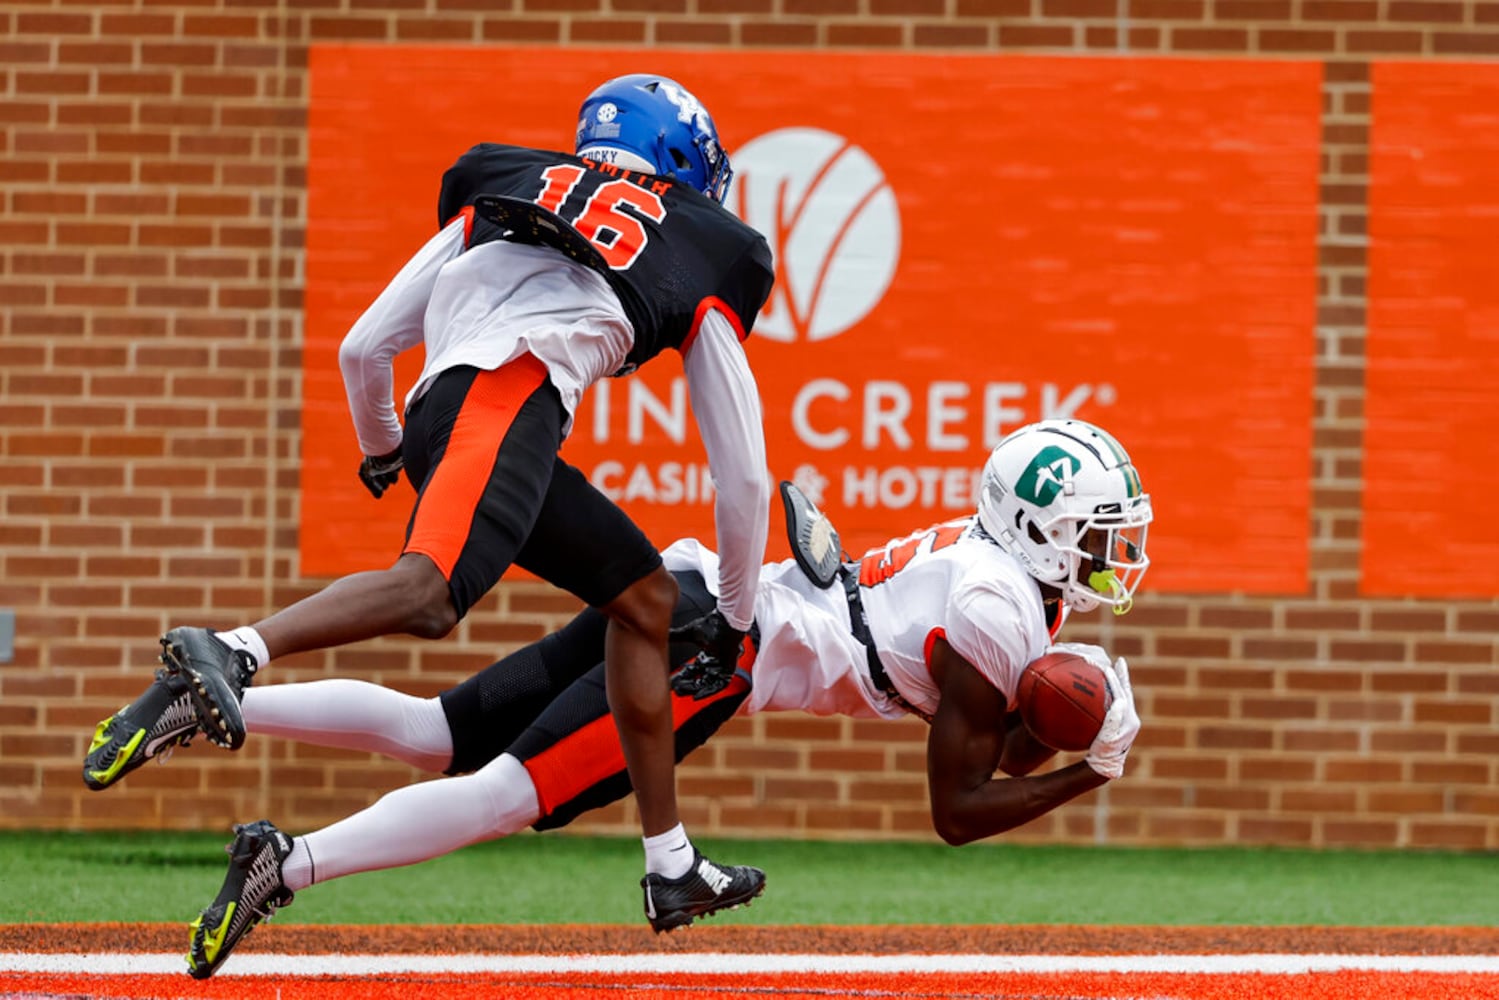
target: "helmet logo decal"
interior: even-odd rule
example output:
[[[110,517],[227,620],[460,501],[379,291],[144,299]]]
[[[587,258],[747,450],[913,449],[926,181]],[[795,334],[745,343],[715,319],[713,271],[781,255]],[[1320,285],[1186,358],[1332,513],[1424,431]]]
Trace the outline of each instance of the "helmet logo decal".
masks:
[[[900,257],[901,221],[897,199],[883,169],[867,151],[843,136],[816,128],[792,127],[761,134],[734,151],[737,182],[726,204],[745,222],[765,235],[774,254],[776,274],[771,296],[755,325],[755,336],[788,343],[829,339],[855,326],[881,302],[894,277]]]
[[[677,108],[677,120],[683,124],[693,125],[698,132],[711,132],[709,116],[696,97],[686,90],[662,80],[657,89]]]
[[[1048,444],[1034,457],[1016,482],[1015,491],[1017,496],[1039,507],[1047,507],[1061,494],[1074,475],[1081,469],[1081,463],[1077,458],[1058,446]]]
[[[606,102],[599,107],[596,112],[596,118],[599,123],[608,123],[614,121],[618,113],[616,105],[611,102]]]

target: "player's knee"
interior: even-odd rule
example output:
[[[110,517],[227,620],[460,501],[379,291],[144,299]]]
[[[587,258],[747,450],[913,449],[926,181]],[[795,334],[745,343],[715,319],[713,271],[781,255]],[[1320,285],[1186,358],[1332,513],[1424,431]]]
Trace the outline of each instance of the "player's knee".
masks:
[[[674,577],[663,567],[658,567],[655,571],[633,584],[602,610],[617,623],[641,634],[664,636],[670,627],[673,612],[678,596],[678,586]]]
[[[425,600],[415,609],[408,628],[409,633],[419,638],[428,639],[440,639],[448,635],[458,624],[458,616],[445,587],[442,592]]]
[[[424,639],[440,639],[450,633],[457,624],[458,618],[447,582],[441,571],[425,556],[407,555],[402,557],[390,571],[393,585],[406,609],[405,632]]]

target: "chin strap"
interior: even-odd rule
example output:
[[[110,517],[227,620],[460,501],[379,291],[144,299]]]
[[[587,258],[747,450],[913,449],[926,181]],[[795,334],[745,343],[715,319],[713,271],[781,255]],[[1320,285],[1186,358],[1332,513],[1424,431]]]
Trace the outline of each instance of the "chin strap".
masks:
[[[1092,571],[1088,578],[1088,584],[1094,591],[1113,600],[1112,611],[1115,616],[1125,615],[1132,608],[1132,596],[1128,594],[1123,586],[1116,577],[1113,569],[1109,568],[1102,571]]]

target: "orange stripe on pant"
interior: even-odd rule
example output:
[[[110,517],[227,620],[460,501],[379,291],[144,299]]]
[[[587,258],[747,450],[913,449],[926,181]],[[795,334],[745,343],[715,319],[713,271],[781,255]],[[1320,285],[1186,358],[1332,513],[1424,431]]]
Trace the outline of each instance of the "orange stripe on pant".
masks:
[[[523,763],[533,781],[543,817],[582,795],[594,786],[627,769],[622,747],[612,714],[604,714]],[[678,732],[686,722],[720,700],[743,694],[751,685],[744,672],[737,672],[722,690],[703,700],[671,693],[673,729]],[[755,652],[749,642],[739,662],[740,671],[752,670]]]
[[[528,353],[496,369],[479,372],[470,386],[450,434],[444,453],[422,495],[404,552],[418,552],[428,556],[448,579],[468,538],[477,507],[488,483],[501,445],[522,405],[548,376],[543,363]]]

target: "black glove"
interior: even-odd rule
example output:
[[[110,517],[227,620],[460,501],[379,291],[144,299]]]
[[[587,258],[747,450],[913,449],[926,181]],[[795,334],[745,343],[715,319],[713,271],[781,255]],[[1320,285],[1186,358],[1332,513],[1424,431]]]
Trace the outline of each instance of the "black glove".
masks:
[[[672,687],[677,694],[703,700],[721,691],[733,677],[741,651],[745,633],[733,628],[717,609],[669,632],[671,642],[688,642],[700,650],[699,654],[672,678]]]
[[[402,449],[398,448],[383,456],[364,456],[359,468],[359,477],[371,494],[376,498],[380,498],[387,489],[398,481],[403,467]]]

